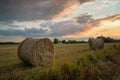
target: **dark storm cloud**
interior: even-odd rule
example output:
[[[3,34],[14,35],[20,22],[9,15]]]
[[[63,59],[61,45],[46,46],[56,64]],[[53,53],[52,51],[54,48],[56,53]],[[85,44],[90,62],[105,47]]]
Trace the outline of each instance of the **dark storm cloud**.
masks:
[[[86,13],[87,14],[82,14],[78,17],[76,18],[77,22],[79,22],[81,24],[87,23],[93,21],[94,20],[93,15],[90,15]]]
[[[54,4],[52,1],[46,0],[1,0],[0,3],[0,20],[9,20],[13,19],[14,21],[14,19],[21,20],[25,20],[40,19],[38,18],[42,19],[46,19],[50,17],[50,16],[55,14],[59,12],[61,10],[62,10],[63,7],[59,5]]]
[[[12,29],[4,30],[0,30],[0,35],[9,36],[17,36],[30,37],[39,37],[44,36],[44,33],[48,30],[46,29],[42,30],[44,29],[37,29],[33,28],[29,29],[26,28],[25,30],[16,30]]]
[[[0,21],[13,20],[26,20],[41,19],[50,19],[53,15],[57,14],[61,11],[66,7],[67,7],[68,3],[72,3],[76,1],[79,1],[77,0],[0,0]],[[91,1],[93,0],[79,0],[81,4],[87,2]]]

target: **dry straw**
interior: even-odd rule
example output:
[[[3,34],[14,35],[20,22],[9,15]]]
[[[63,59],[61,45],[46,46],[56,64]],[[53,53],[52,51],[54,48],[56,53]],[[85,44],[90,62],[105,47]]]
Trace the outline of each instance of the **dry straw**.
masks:
[[[23,41],[21,43],[18,48],[18,56],[23,62],[28,63],[34,66],[44,66],[52,62],[53,62],[54,54],[54,47],[52,41],[47,38],[39,39],[32,38],[28,38]]]

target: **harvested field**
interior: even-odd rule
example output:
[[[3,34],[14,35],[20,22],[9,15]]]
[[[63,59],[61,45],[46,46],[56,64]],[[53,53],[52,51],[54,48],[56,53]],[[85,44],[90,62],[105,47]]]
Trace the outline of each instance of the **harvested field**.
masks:
[[[18,46],[17,44],[11,45],[0,45],[0,48],[4,48],[5,49],[0,49],[0,80],[110,80],[118,76],[115,76],[115,75],[118,70],[118,68],[120,65],[119,60],[120,62],[120,44],[118,43],[114,43],[110,44],[105,44],[105,45],[104,49],[100,50],[93,51],[89,50],[89,45],[87,44],[55,44],[55,58],[53,64],[50,64],[44,67],[32,67],[23,63],[17,56],[17,50]],[[10,47],[12,48],[7,48]],[[6,50],[5,48],[6,46]]]

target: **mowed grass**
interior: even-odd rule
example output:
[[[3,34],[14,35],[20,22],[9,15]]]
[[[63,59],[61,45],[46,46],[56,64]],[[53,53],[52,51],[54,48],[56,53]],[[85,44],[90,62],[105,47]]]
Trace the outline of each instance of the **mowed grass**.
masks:
[[[103,50],[99,50],[93,51],[89,50],[88,44],[86,43],[82,44],[56,44],[54,45],[55,49],[55,56],[53,64],[49,64],[48,66],[42,67],[33,67],[29,65],[25,64],[18,58],[17,53],[18,44],[12,44],[0,45],[0,80],[109,80],[113,77],[117,70],[120,65],[120,43],[113,43],[105,44],[105,48]]]

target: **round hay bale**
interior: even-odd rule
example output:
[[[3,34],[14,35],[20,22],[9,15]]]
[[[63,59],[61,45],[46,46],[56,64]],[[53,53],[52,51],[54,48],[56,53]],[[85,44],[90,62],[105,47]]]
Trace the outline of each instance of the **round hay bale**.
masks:
[[[103,49],[104,47],[104,40],[101,38],[97,38],[96,41],[96,48],[99,49]]]
[[[91,50],[95,50],[95,39],[93,38],[89,38],[88,42],[90,49]]]
[[[91,50],[102,49],[104,48],[104,40],[100,38],[95,39],[93,38],[89,38],[88,43]]]
[[[28,38],[23,41],[21,43],[18,48],[18,56],[23,62],[31,64],[33,66],[44,66],[52,62],[53,62],[54,54],[54,47],[52,41],[47,38],[39,39],[32,38]]]

